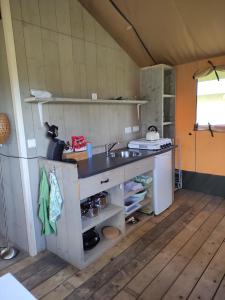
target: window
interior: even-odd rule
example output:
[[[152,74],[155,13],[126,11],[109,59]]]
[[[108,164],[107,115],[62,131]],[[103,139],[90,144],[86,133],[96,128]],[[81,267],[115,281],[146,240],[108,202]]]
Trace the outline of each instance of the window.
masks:
[[[197,109],[196,122],[199,127],[199,129],[208,127],[208,123],[214,127],[216,126],[225,128],[225,71],[217,71],[219,78],[219,82],[214,71],[208,75],[198,78],[197,85]]]

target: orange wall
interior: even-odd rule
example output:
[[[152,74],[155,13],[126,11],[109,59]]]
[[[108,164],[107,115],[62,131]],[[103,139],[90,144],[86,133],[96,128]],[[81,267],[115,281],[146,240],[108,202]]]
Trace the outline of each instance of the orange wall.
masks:
[[[195,122],[196,110],[196,83],[192,77],[195,71],[209,66],[207,59],[191,63],[179,65],[176,68],[176,75],[177,81],[176,92],[177,96],[176,101],[176,138],[177,142],[181,147],[181,167],[183,170],[194,171],[201,173],[206,173],[225,176],[225,133],[214,133],[214,137],[212,138],[209,132],[194,132],[193,127]],[[223,57],[211,58],[209,59],[216,65],[221,64],[225,65],[225,56],[221,56]]]

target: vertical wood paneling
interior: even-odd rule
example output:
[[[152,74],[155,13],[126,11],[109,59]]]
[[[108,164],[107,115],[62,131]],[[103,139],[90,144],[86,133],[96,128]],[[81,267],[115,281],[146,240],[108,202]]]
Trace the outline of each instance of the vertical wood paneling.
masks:
[[[58,38],[59,54],[60,74],[61,81],[62,87],[62,94],[66,97],[73,97],[75,91],[74,88],[74,73],[73,56],[72,39],[66,35],[60,34],[59,33]]]
[[[84,98],[90,98],[92,92],[96,92],[99,98],[111,98],[121,96],[125,97],[138,95],[138,76],[139,70],[136,65],[118,45],[112,38],[81,5],[77,0],[21,0],[17,1],[11,0],[14,23],[14,31],[22,99],[30,94],[31,88],[48,90],[57,96]],[[124,141],[137,135],[124,135],[124,126],[133,126],[138,124],[135,106],[91,105],[44,105],[43,110],[43,119],[59,126],[59,139],[70,140],[72,135],[85,135],[96,147],[93,152],[105,151],[103,145],[109,142]],[[35,138],[37,147],[33,149],[28,149],[29,155],[34,156],[39,155],[46,156],[48,141],[45,135],[46,130],[40,123],[37,105],[23,104],[23,110],[26,133],[26,138]],[[38,194],[37,184],[38,180],[38,170],[35,163],[30,163],[30,170],[35,173],[32,188],[33,200],[36,204]],[[40,237],[39,246],[43,247],[43,241]],[[38,221],[35,228],[39,232]]]
[[[55,0],[47,0],[49,1],[43,0],[39,0],[40,17],[41,21],[41,26],[43,26],[45,28],[56,31],[57,28],[56,23],[56,9]]]
[[[70,17],[70,13],[69,0],[55,0],[56,6],[56,13],[57,31],[60,33],[71,35]]]
[[[84,34],[83,17],[83,8],[79,2],[78,1],[70,0],[70,12],[71,26],[71,30],[72,36],[76,37],[77,38],[84,38]]]
[[[44,68],[46,83],[46,88],[54,94],[59,96],[62,95],[61,83],[60,76],[59,61],[58,40],[58,36],[55,32],[43,29],[42,30],[42,38],[43,48],[44,64]]]
[[[39,4],[37,0],[21,0],[21,1],[22,19],[26,22],[37,25],[40,25],[40,17]]]

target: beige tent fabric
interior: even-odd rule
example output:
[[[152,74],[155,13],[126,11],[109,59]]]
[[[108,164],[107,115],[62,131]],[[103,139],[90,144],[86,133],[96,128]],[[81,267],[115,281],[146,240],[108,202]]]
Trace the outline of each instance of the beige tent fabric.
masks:
[[[144,43],[157,63],[165,63],[175,65],[208,57],[223,55],[225,51],[225,0],[127,0],[112,0],[132,23],[141,37]],[[109,0],[79,0],[89,11],[130,55],[137,63],[141,67],[154,64],[137,38],[134,31],[112,5]]]

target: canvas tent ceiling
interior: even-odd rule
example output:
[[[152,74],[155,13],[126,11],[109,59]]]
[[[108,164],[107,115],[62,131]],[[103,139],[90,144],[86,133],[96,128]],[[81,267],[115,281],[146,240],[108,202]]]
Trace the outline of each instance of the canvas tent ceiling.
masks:
[[[115,4],[131,22],[134,26],[154,59],[156,63],[166,63],[171,65],[175,65],[200,59],[225,54],[225,0],[126,0],[112,0]],[[155,64],[149,56],[138,39],[133,29],[123,17],[118,12],[109,0],[79,0],[82,4],[102,25],[112,36],[130,55],[137,63],[141,67]]]

